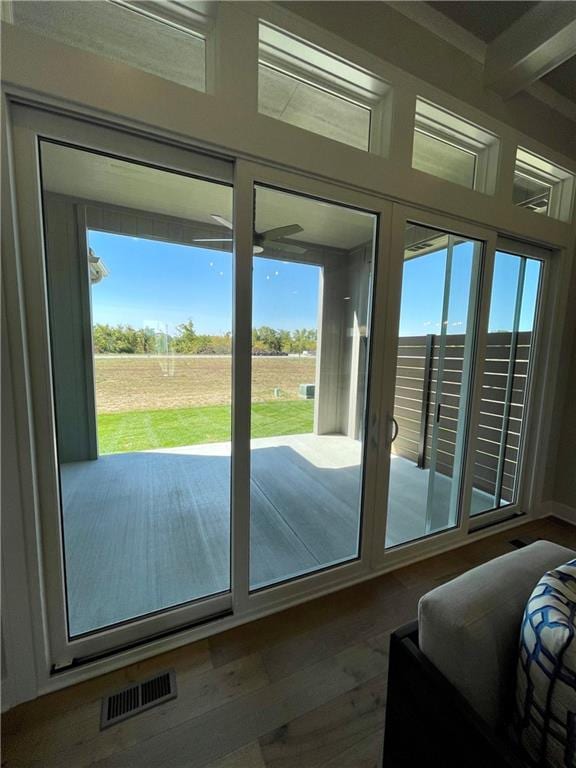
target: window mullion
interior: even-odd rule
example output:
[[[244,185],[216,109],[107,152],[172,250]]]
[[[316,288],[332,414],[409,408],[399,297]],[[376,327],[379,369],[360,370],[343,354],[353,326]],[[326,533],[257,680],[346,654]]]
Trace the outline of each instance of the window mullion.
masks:
[[[496,247],[496,234],[491,234],[486,240],[480,268],[480,284],[478,298],[476,334],[471,371],[472,378],[468,424],[465,446],[465,465],[463,475],[460,512],[461,527],[465,533],[469,533],[471,520],[471,503],[474,475],[476,450],[480,421],[480,413],[482,397],[482,385],[486,363],[486,356],[489,318]]]
[[[232,589],[234,611],[242,613],[247,607],[249,591],[250,518],[250,436],[251,404],[252,290],[252,261],[254,218],[254,180],[248,165],[239,161],[236,166],[234,193],[234,307],[232,390],[232,515],[231,519]]]

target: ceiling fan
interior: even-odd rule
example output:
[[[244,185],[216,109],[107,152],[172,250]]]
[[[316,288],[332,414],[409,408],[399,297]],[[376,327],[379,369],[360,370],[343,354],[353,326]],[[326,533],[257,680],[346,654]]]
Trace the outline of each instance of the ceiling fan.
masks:
[[[253,254],[261,254],[266,249],[272,249],[279,250],[285,253],[302,254],[306,253],[306,249],[300,246],[289,243],[281,242],[280,238],[287,237],[302,232],[303,228],[298,223],[274,228],[259,233],[254,232],[254,241]],[[227,228],[233,231],[233,224],[228,220],[223,217],[216,214],[211,214],[212,218]],[[227,238],[196,238],[193,242],[233,242],[233,237]]]

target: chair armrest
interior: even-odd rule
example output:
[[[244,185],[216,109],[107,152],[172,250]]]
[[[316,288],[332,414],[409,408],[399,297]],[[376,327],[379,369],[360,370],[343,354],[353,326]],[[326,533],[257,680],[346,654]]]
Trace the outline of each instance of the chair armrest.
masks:
[[[451,685],[422,652],[418,646],[418,623],[414,622],[392,633],[390,645],[390,658],[384,746],[383,768],[411,768],[428,765],[437,768],[486,768],[527,768],[509,741],[497,735],[475,711],[464,697]]]
[[[538,541],[528,546],[513,551],[475,568],[424,595],[419,604],[419,647],[432,663],[463,695],[490,727],[497,730],[509,720],[514,696],[520,625],[526,603],[534,587],[544,573],[575,557],[575,552],[550,542]]]

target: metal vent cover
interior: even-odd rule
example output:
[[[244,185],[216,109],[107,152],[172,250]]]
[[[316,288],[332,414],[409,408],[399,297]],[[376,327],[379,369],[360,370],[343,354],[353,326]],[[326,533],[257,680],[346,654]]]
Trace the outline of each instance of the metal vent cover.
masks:
[[[509,541],[510,544],[517,548],[522,548],[527,546],[539,540],[539,539],[529,536],[523,536],[525,537],[514,539]]]
[[[168,670],[121,690],[106,697],[102,700],[101,717],[101,730],[111,726],[151,708],[177,697],[175,670]]]

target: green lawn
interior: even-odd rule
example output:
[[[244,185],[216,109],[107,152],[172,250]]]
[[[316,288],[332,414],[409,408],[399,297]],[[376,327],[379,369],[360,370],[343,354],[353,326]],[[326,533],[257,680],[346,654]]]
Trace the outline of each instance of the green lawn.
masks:
[[[229,406],[208,406],[181,409],[137,411],[103,414],[98,415],[99,454],[105,454],[173,447],[226,441],[230,440],[231,410]],[[313,401],[291,401],[257,403],[252,406],[252,437],[262,437],[309,433],[313,430]]]

